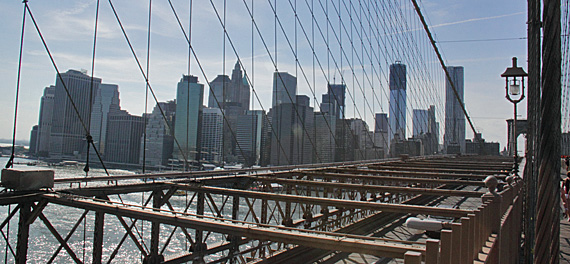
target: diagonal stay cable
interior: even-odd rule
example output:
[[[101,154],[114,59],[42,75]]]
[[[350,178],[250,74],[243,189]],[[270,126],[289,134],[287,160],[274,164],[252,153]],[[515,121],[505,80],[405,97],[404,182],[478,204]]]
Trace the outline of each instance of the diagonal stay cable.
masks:
[[[76,115],[86,134],[89,134],[89,130],[87,128],[84,121],[79,112],[75,103],[72,98],[70,93],[61,75],[53,57],[41,32],[37,23],[36,22],[31,10],[26,0],[25,3],[25,8],[28,12],[36,30],[48,55],[53,66],[57,73],[57,77],[61,82],[68,98]],[[91,142],[93,148],[106,174],[110,177],[110,175],[101,157],[99,152],[95,146],[93,142]]]
[[[263,44],[272,63],[274,68],[275,68],[275,72],[278,72],[278,69],[275,58],[269,51],[268,47],[259,30],[256,23],[256,28]],[[314,142],[311,138],[311,136],[307,130],[305,126],[304,122],[301,122],[302,127],[313,148],[316,149]],[[219,21],[223,26],[219,13],[212,0],[210,2],[214,10]],[[297,117],[302,120],[301,114],[299,112],[295,104],[293,108]],[[285,86],[285,82],[280,74],[276,74],[284,87]],[[287,95],[289,99],[293,102],[293,98],[287,89],[285,89]],[[246,3],[246,7],[248,11],[253,20],[253,16]],[[231,39],[228,35],[228,40],[234,49]],[[318,154],[315,154],[316,158],[320,161],[322,161]],[[224,29],[225,34],[228,34],[226,30]]]
[[[96,5],[96,9],[94,31],[93,44],[92,53],[90,85],[89,95],[88,116],[87,132],[86,137],[88,143],[87,146],[85,167],[83,169],[88,177],[89,169],[90,145],[93,141],[92,135],[90,134],[91,126],[91,121],[93,102],[93,94],[94,78],[96,47],[98,27],[99,17],[99,12],[100,2],[101,1],[97,0]]]
[[[248,83],[253,84],[252,80],[249,77],[235,48],[230,38],[229,42],[238,60],[239,64],[244,70],[244,75],[247,79]],[[184,29],[182,25],[175,9],[171,3],[171,8],[178,22],[179,26],[187,41],[189,42],[189,40]],[[189,47],[195,57],[197,62],[204,77],[204,78],[208,79],[207,78],[199,60],[196,55],[192,46]],[[255,89],[252,84],[252,91],[261,107],[264,112],[265,110],[257,93]],[[266,120],[271,128],[272,133],[276,133],[267,115],[264,115]],[[279,139],[277,142],[282,152],[284,152],[284,149]],[[220,105],[216,96],[214,95],[217,104]],[[288,158],[286,162],[290,163]]]
[[[316,96],[315,89],[314,85],[311,85],[310,81],[306,73],[298,59],[298,55],[296,50],[297,49],[293,47],[280,19],[277,16],[276,20],[279,26],[292,53],[294,54],[297,68],[300,70],[307,85],[308,86],[315,101],[315,107],[318,107],[322,113],[322,109]],[[313,44],[312,46],[305,31],[297,15],[296,16],[296,23],[295,25],[299,24],[309,45],[313,50],[314,54]],[[324,118],[325,123],[330,133],[334,135],[333,130],[328,120]],[[291,0],[288,0],[289,4],[293,11],[296,13],[296,9]],[[273,4],[268,0],[268,2],[272,9],[275,15],[277,11]],[[339,145],[335,137],[333,137],[334,141],[335,141],[335,145]],[[362,150],[360,150],[360,151],[362,155]],[[337,97],[336,94],[333,96]]]
[[[191,53],[195,58],[203,77],[204,77],[205,81],[208,85],[210,91],[213,96],[216,103],[221,110],[221,105],[210,84],[210,83],[194,49],[187,34],[182,25],[176,10],[172,4],[171,0],[168,0],[172,11],[186,40],[189,45],[189,50],[190,48]],[[229,121],[226,116],[222,110],[222,116],[224,120],[228,126],[230,133],[235,140],[242,157],[246,157],[243,150],[237,140],[235,133],[231,127]]]
[[[432,44],[432,46],[444,71],[445,71],[446,77],[449,82],[451,87],[458,102],[475,136],[477,132],[470,117],[467,112],[464,104],[461,100],[457,90],[443,59],[439,51],[435,41],[423,16],[419,7],[416,0],[412,0],[412,2],[418,15],[419,16],[426,33]]]
[[[131,52],[133,55],[140,72],[145,80],[145,81],[148,86],[160,112],[164,120],[167,120],[166,115],[160,105],[153,88],[150,84],[147,76],[144,71],[131,43],[125,30],[113,4],[112,0],[108,0],[108,1],[121,30],[129,47]],[[174,140],[184,159],[187,164],[188,160],[186,156],[185,152],[182,151],[182,148],[178,140],[174,136]],[[168,126],[170,131],[173,131],[171,126],[168,121],[164,123]]]
[[[16,94],[14,112],[13,133],[11,151],[11,155],[5,167],[6,168],[13,168],[13,162],[15,155],[15,141],[16,137],[17,119],[18,111],[19,93],[20,89],[21,71],[23,51],[24,42],[25,28],[26,16],[27,0],[23,0],[25,5],[22,18],[22,26],[20,44],[19,56],[18,69],[17,77]],[[7,241],[7,245],[9,244]]]

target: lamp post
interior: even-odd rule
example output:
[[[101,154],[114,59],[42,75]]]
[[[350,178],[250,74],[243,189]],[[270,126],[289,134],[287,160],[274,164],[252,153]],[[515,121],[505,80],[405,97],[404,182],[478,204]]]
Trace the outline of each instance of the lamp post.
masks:
[[[522,67],[517,67],[517,58],[513,56],[512,61],[512,67],[508,67],[502,75],[501,73],[501,77],[504,77],[506,82],[505,87],[505,91],[506,97],[514,106],[514,114],[512,134],[512,146],[514,162],[513,168],[514,174],[518,176],[518,168],[517,141],[516,137],[517,137],[516,127],[517,123],[517,104],[525,98],[525,91],[524,78],[528,76]]]

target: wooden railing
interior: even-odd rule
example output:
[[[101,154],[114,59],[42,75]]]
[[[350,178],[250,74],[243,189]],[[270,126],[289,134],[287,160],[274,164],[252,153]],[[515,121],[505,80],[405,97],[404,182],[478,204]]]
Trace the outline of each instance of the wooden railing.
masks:
[[[440,240],[430,239],[426,241],[425,252],[406,252],[404,260],[404,264],[419,264],[423,261],[427,264],[449,264],[486,263],[499,263],[503,264],[518,263],[520,243],[522,207],[521,182],[513,182],[501,192],[495,195],[488,193],[482,196],[482,204],[476,209],[458,222],[451,225],[451,230],[447,229],[442,230]]]

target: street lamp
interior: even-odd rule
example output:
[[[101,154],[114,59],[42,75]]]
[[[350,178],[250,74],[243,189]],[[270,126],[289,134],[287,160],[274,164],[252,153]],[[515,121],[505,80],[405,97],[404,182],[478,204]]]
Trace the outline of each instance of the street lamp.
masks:
[[[516,138],[517,134],[516,130],[517,112],[517,104],[525,98],[524,87],[524,78],[529,75],[524,71],[522,67],[517,67],[517,58],[513,56],[512,61],[512,67],[507,68],[505,72],[500,76],[505,78],[506,82],[505,89],[506,97],[514,106],[514,114],[512,134],[512,147],[514,154],[514,165],[513,169],[514,173],[518,176],[518,167],[517,142]]]

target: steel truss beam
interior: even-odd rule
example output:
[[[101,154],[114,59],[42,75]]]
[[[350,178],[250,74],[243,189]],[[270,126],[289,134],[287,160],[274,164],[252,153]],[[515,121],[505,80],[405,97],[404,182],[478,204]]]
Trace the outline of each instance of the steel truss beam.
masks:
[[[349,183],[327,182],[320,181],[300,180],[287,179],[267,177],[250,177],[253,179],[266,183],[275,183],[299,186],[308,186],[320,188],[334,188],[348,190],[354,190],[374,192],[390,192],[401,193],[426,194],[444,196],[480,197],[480,196],[485,193],[473,191],[452,190],[440,189],[424,188],[410,187],[387,186],[368,184],[353,184]]]
[[[315,205],[326,206],[349,209],[356,209],[404,213],[423,214],[456,217],[462,217],[472,212],[468,210],[464,210],[447,208],[431,207],[411,205],[397,204],[382,203],[358,201],[337,199],[315,197],[273,193],[239,190],[215,187],[186,184],[172,184],[183,190],[198,192],[203,192],[212,194],[229,195],[238,195],[242,197],[270,200],[282,202],[299,203]]]
[[[456,169],[467,170],[472,170],[475,172],[479,170],[508,170],[512,169],[512,161],[503,163],[497,164],[486,162],[470,162],[463,160],[457,161],[434,160],[429,162],[415,162],[417,161],[410,162],[406,162],[391,164],[389,165],[396,165],[401,164],[410,167],[436,168]]]
[[[446,173],[432,170],[428,168],[424,168],[416,171],[415,169],[411,170],[409,168],[395,167],[381,167],[381,169],[361,169],[345,168],[329,169],[326,171],[335,172],[356,174],[373,175],[386,175],[409,176],[417,177],[422,178],[455,178],[479,180],[484,180],[487,176],[492,175],[496,175],[500,178],[508,176],[503,173],[503,175],[497,175],[501,172],[497,171],[486,171],[491,173],[485,174],[477,172],[477,174],[463,172],[463,173],[447,171]]]
[[[459,180],[441,179],[428,179],[424,178],[402,177],[381,176],[369,175],[362,175],[343,173],[336,173],[316,172],[312,172],[300,171],[293,174],[300,175],[309,175],[318,178],[350,179],[365,180],[371,180],[387,182],[419,183],[438,184],[462,185],[481,186],[485,186],[483,181],[478,181]]]
[[[113,215],[158,222],[169,225],[200,230],[208,230],[213,232],[244,237],[255,240],[269,241],[300,245],[329,250],[335,250],[342,249],[342,251],[389,257],[402,258],[406,252],[410,250],[421,252],[425,252],[425,246],[418,244],[388,242],[381,240],[360,236],[352,236],[344,234],[338,235],[331,233],[304,231],[300,229],[282,228],[246,223],[238,223],[227,220],[204,218],[173,213],[167,214],[162,211],[147,210],[125,205],[120,206],[91,200],[79,199],[73,199],[55,194],[46,194],[42,196],[52,203],[95,211]]]

